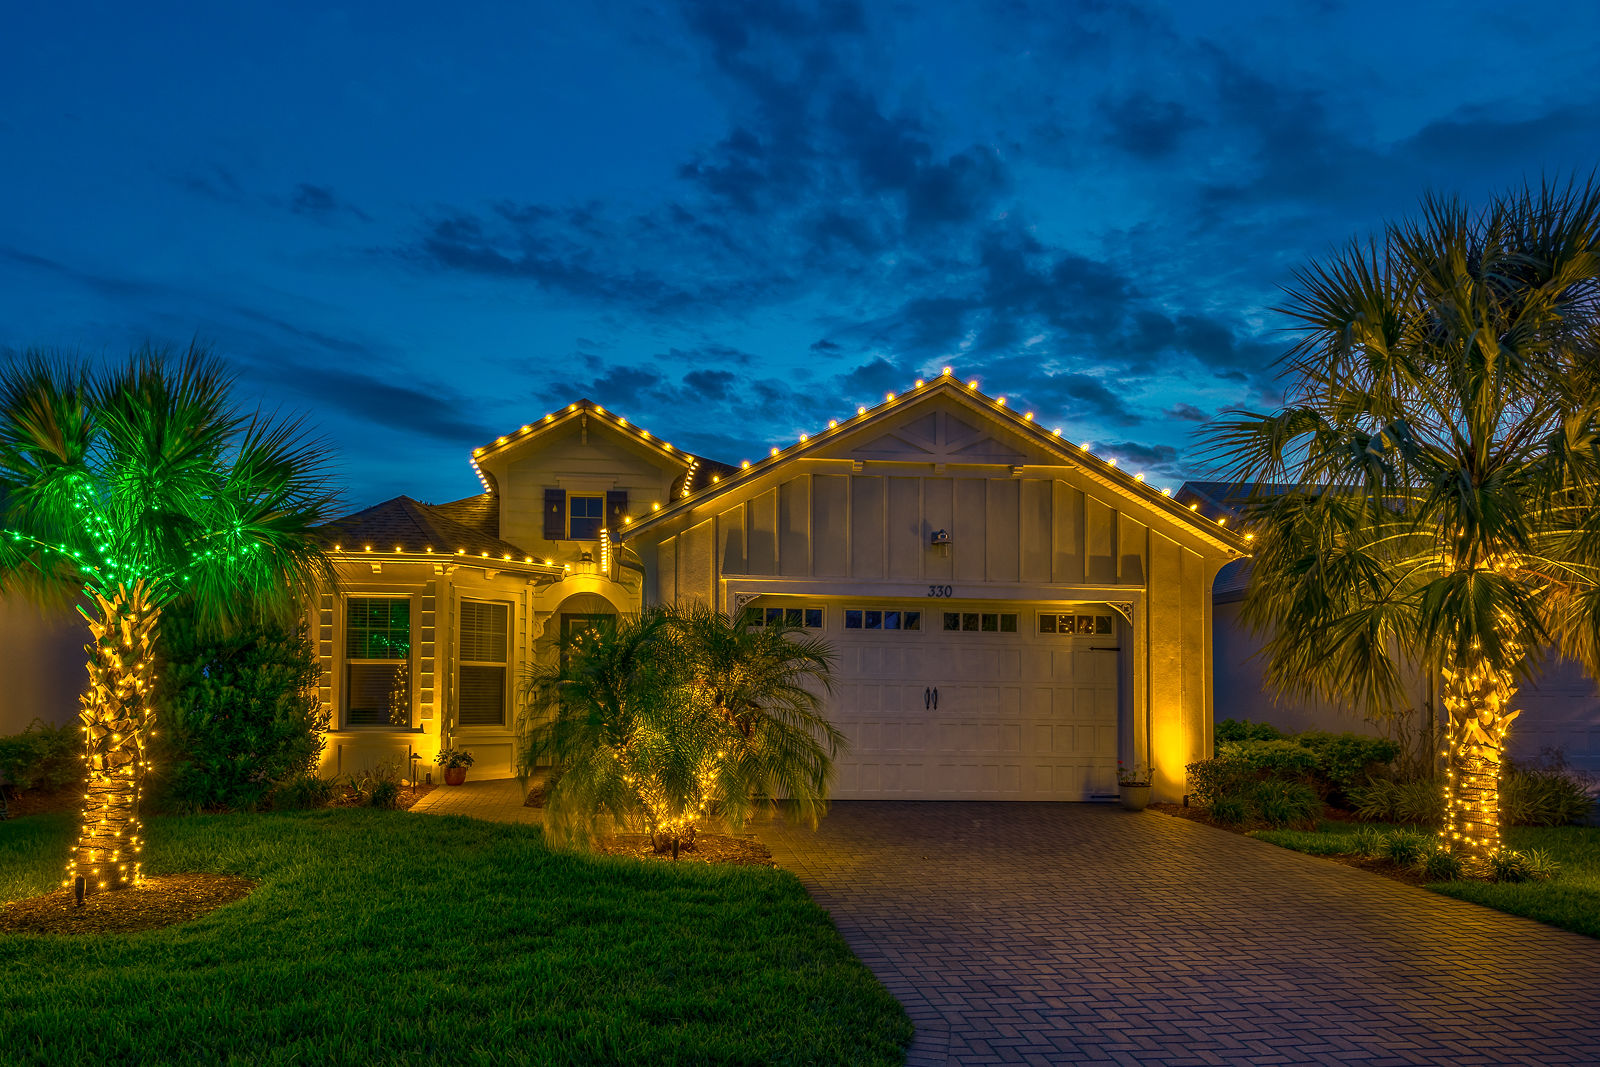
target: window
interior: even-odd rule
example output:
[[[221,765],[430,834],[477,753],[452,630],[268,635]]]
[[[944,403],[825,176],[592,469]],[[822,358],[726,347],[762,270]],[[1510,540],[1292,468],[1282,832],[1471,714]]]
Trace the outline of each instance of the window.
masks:
[[[459,656],[457,702],[457,719],[460,726],[504,726],[506,721],[509,613],[509,605],[505,603],[462,601],[459,624]]]
[[[856,629],[904,631],[920,631],[921,611],[866,609],[862,608],[852,609],[846,608],[845,613],[845,629]]]
[[[969,612],[945,612],[943,619],[943,630],[949,631],[1003,633],[1017,633],[1018,617],[1016,613]]]
[[[569,538],[575,540],[597,540],[604,523],[604,496],[582,496],[572,495],[569,500]]]
[[[346,726],[362,725],[411,728],[410,627],[409,599],[393,597],[349,597],[346,602],[346,657],[344,722]]]
[[[1109,635],[1114,632],[1112,615],[1107,614],[1083,615],[1058,613],[1039,614],[1039,633],[1044,634],[1071,635]]]
[[[824,616],[822,608],[802,605],[795,606],[769,607],[757,611],[752,624],[758,627],[776,624],[780,624],[807,629],[823,629]]]

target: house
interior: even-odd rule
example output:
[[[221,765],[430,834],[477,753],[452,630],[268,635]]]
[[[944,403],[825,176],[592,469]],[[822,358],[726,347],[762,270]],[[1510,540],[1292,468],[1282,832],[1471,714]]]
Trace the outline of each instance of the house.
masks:
[[[384,759],[429,761],[442,746],[469,749],[478,775],[509,776],[515,764],[516,680],[528,663],[552,661],[563,633],[651,604],[702,601],[730,614],[753,606],[760,621],[780,618],[824,635],[839,657],[829,714],[851,740],[838,762],[837,798],[1079,800],[1116,793],[1118,760],[1151,764],[1158,799],[1182,794],[1185,764],[1209,754],[1212,717],[1212,586],[1219,569],[1248,550],[1245,536],[1171,498],[947,371],[751,461],[724,464],[685,451],[592,401],[579,400],[472,451],[483,494],[439,506],[400,497],[342,519],[327,529],[341,585],[320,595],[309,619],[322,663],[321,695],[332,716],[324,770],[346,771]]]
[[[1241,558],[1226,565],[1219,573],[1212,588],[1215,704],[1218,717],[1269,723],[1287,731],[1314,729],[1371,733],[1393,729],[1393,723],[1372,723],[1351,707],[1318,700],[1277,696],[1265,686],[1259,654],[1265,641],[1240,622],[1241,605],[1250,577],[1250,560]],[[1600,772],[1600,690],[1574,661],[1552,656],[1518,689],[1514,706],[1523,710],[1508,738],[1513,760],[1538,763],[1557,751],[1570,766],[1581,771]],[[1252,486],[1193,480],[1180,486],[1175,498],[1199,514],[1237,526]],[[1406,681],[1411,707],[1419,711],[1419,721],[1407,724],[1414,731],[1425,722],[1429,707],[1438,705],[1427,679],[1417,674]]]

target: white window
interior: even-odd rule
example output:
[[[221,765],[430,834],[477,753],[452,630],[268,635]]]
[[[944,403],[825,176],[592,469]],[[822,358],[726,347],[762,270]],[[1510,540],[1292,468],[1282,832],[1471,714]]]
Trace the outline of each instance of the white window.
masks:
[[[907,632],[921,630],[921,612],[917,610],[848,608],[844,611],[845,629],[887,630]]]
[[[758,627],[770,625],[786,625],[808,629],[822,629],[824,624],[824,613],[821,606],[799,605],[783,607],[768,607],[757,612],[753,619],[753,625]]]
[[[410,599],[393,597],[349,597],[346,602],[344,725],[411,728]]]
[[[604,522],[605,498],[601,496],[587,496],[571,495],[569,499],[569,538],[575,540],[598,540]]]
[[[459,654],[457,700],[458,722],[459,726],[503,726],[506,722],[510,606],[506,603],[463,600],[459,620]]]

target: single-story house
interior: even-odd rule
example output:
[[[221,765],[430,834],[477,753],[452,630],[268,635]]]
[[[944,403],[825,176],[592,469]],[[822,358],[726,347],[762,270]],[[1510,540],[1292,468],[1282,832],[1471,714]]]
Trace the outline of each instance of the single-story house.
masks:
[[[1213,583],[1220,569],[1249,551],[1246,534],[1179,501],[949,372],[823,425],[785,448],[734,465],[694,455],[590,400],[575,401],[472,451],[483,493],[439,506],[400,497],[349,516],[326,528],[342,583],[311,606],[310,625],[322,662],[321,695],[333,716],[324,769],[347,771],[385,759],[432,761],[443,746],[471,750],[477,776],[510,776],[515,764],[518,676],[528,663],[552,659],[562,634],[650,604],[701,601],[732,614],[748,607],[821,633],[838,654],[829,714],[851,742],[838,761],[836,798],[1084,800],[1116,793],[1118,761],[1151,765],[1158,800],[1182,796],[1186,764],[1211,752]]]
[[[1287,731],[1314,729],[1371,733],[1391,730],[1392,724],[1371,722],[1349,706],[1276,695],[1265,686],[1259,654],[1265,640],[1240,622],[1241,605],[1250,577],[1250,561],[1243,557],[1223,567],[1212,588],[1215,707],[1219,717],[1269,723]],[[1519,688],[1513,706],[1523,711],[1510,733],[1509,748],[1513,760],[1530,763],[1543,761],[1558,751],[1571,768],[1600,773],[1600,690],[1576,662],[1552,656]],[[1238,526],[1252,487],[1222,482],[1193,481],[1182,484],[1175,498],[1199,514]],[[1438,702],[1426,678],[1418,674],[1406,683],[1412,707],[1419,710]]]

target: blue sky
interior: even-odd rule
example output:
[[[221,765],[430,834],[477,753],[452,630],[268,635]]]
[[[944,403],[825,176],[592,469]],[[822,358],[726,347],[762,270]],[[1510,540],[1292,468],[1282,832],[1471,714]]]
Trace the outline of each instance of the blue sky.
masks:
[[[787,3],[375,4],[31,5],[10,12],[0,86],[0,327],[0,347],[50,346],[116,356],[145,340],[181,345],[197,335],[232,363],[246,400],[308,417],[337,449],[351,509],[403,492],[437,502],[476,492],[469,449],[584,395],[681,445],[729,462],[758,455],[946,364],[1166,486],[1196,472],[1194,431],[1221,408],[1272,405],[1283,321],[1270,310],[1298,265],[1413,209],[1429,188],[1475,200],[1529,177],[1589,173],[1600,161],[1600,7],[1474,3]]]

